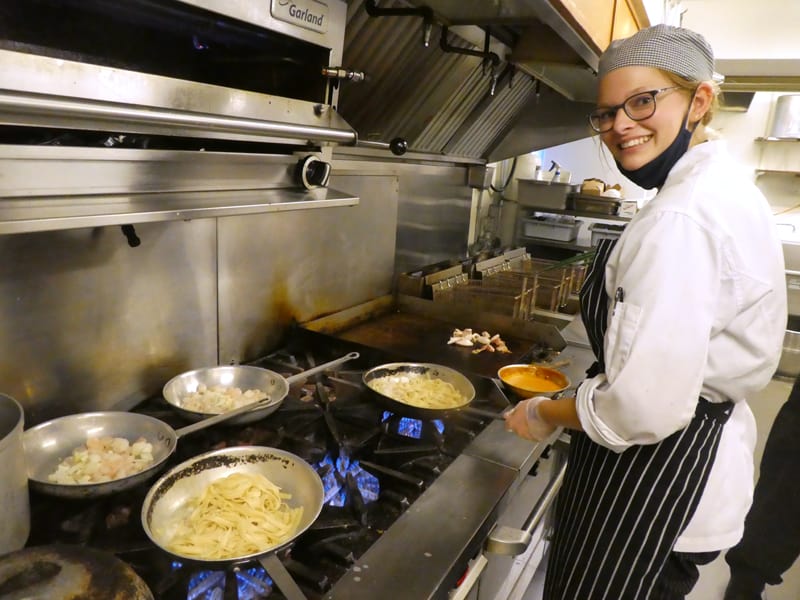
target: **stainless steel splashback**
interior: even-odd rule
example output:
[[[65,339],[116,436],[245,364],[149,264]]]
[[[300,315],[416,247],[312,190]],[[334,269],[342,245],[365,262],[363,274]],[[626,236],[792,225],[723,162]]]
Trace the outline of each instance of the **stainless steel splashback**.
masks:
[[[134,230],[141,244],[132,248],[119,226],[85,226],[72,229],[0,235],[0,315],[0,390],[17,398],[26,409],[26,422],[32,425],[53,416],[91,410],[128,408],[158,393],[165,382],[178,372],[205,365],[248,361],[278,346],[288,327],[391,293],[396,265],[425,265],[438,256],[459,256],[467,239],[470,204],[466,165],[441,163],[424,166],[344,155],[333,160],[332,185],[345,187],[360,196],[359,204],[309,210],[279,210],[268,213],[137,223]],[[247,183],[251,159],[266,181],[280,181],[286,174],[285,156],[261,159],[231,156],[230,176]],[[190,194],[192,182],[208,188],[215,169],[206,164],[189,162],[170,180]],[[133,182],[158,186],[158,163],[117,163],[116,174]],[[88,185],[93,169],[92,163],[75,167],[73,179],[61,179],[65,188]],[[24,180],[47,189],[55,183],[29,170]],[[93,184],[104,193],[113,191],[114,179],[99,177]]]
[[[57,415],[98,409],[126,409],[159,392],[164,383],[179,372],[202,366],[250,360],[275,347],[291,322],[305,320],[390,292],[395,238],[397,197],[386,190],[381,179],[367,178],[364,201],[352,207],[139,224],[134,228],[141,245],[131,247],[119,227],[97,227],[0,236],[0,313],[4,323],[0,330],[0,390],[17,398],[26,409],[26,423],[31,425]]]
[[[94,409],[127,408],[157,391],[170,375],[195,365],[216,363],[217,310],[216,227],[214,219],[184,222],[147,224],[137,230],[143,244],[132,249],[118,228],[87,228],[63,231],[0,236],[0,314],[4,323],[0,330],[0,390],[16,397],[26,410],[26,427],[53,416]]]

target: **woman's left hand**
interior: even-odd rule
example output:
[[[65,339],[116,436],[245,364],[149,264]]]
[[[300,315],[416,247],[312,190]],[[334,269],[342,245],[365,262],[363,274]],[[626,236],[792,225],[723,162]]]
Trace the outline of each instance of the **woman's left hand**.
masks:
[[[540,403],[546,401],[550,401],[550,397],[540,396],[536,396],[519,402],[513,409],[505,413],[506,430],[512,432],[525,439],[538,442],[547,439],[558,428],[542,420],[537,409]]]

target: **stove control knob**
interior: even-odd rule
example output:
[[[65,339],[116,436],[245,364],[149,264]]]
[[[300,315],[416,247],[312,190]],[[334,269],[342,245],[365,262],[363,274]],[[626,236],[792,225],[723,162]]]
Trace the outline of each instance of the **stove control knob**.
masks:
[[[310,154],[298,162],[296,170],[296,176],[300,184],[307,189],[312,189],[327,186],[330,175],[331,165]]]
[[[408,142],[404,139],[399,137],[391,140],[389,145],[392,153],[398,156],[404,155],[408,148]]]

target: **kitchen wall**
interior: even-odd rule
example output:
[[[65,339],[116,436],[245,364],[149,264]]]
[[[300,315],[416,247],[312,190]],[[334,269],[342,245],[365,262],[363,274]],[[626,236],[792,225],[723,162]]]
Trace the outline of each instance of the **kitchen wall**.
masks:
[[[771,92],[758,92],[746,112],[724,110],[717,113],[711,124],[728,142],[729,149],[740,162],[765,195],[771,206],[782,238],[787,241],[800,241],[800,177],[791,173],[762,173],[760,169],[773,166],[769,144],[796,144],[798,153],[794,155],[800,157],[800,142],[765,142],[756,140],[768,135],[771,128],[776,99],[783,94]],[[531,177],[536,164],[541,164],[547,169],[553,160],[572,173],[572,183],[578,183],[587,178],[600,178],[610,184],[620,183],[624,197],[644,203],[653,196],[653,192],[645,190],[633,184],[620,174],[610,154],[602,145],[598,137],[588,137],[581,140],[546,149],[517,159],[516,177]],[[505,243],[512,243],[517,212],[514,189],[512,185],[506,195],[509,201],[505,206],[500,234]],[[510,160],[497,165],[497,173],[507,172]],[[796,161],[795,169],[800,173],[800,161]],[[790,155],[788,162],[794,160]]]
[[[335,173],[354,177],[356,181],[368,177],[391,176],[399,198],[395,220],[396,236],[391,236],[395,249],[393,270],[395,275],[439,262],[466,256],[474,191],[467,185],[469,168],[479,163],[473,159],[410,152],[402,158],[378,156],[368,149],[339,147],[334,152]],[[383,215],[375,215],[379,220]]]
[[[360,196],[359,205],[134,225],[142,244],[131,248],[119,227],[96,227],[0,236],[0,392],[16,397],[26,410],[26,427],[59,415],[92,410],[127,410],[146,398],[157,395],[169,378],[183,371],[209,365],[249,361],[281,346],[287,327],[391,293],[399,246],[403,248],[403,264],[420,265],[465,254],[471,192],[466,183],[466,166],[446,163],[419,165],[342,157],[334,159],[330,186]]]
[[[181,372],[202,366],[250,360],[276,346],[289,322],[308,319],[385,294],[391,289],[397,197],[390,186],[377,193],[366,178],[352,183],[355,193],[364,193],[358,206],[135,225],[141,245],[132,249],[117,226],[0,236],[0,316],[0,390],[16,398],[26,410],[26,426],[60,415],[90,410],[113,409],[124,410],[157,393],[169,378]]]

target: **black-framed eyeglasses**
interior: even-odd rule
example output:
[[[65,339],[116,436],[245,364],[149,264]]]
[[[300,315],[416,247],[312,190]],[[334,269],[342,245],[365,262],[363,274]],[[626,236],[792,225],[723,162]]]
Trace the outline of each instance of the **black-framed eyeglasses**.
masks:
[[[681,86],[671,86],[658,89],[640,92],[627,98],[623,103],[615,106],[597,108],[588,115],[590,125],[595,132],[604,133],[612,129],[618,112],[621,108],[631,120],[640,121],[650,117],[656,112],[656,96],[666,91],[676,89]]]

